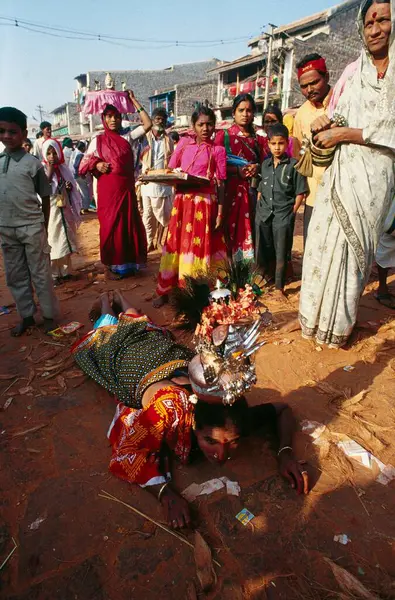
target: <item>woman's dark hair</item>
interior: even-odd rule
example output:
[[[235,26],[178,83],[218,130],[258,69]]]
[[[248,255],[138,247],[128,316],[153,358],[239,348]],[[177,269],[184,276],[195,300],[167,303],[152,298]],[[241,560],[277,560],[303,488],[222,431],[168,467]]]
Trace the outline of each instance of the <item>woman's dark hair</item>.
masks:
[[[248,411],[248,405],[245,398],[241,397],[232,405],[225,405],[221,403],[208,403],[200,400],[196,403],[194,412],[195,424],[197,430],[201,430],[205,427],[218,428],[224,428],[229,421],[233,424],[242,435],[244,433],[244,429],[248,421],[247,415]]]
[[[77,149],[82,152],[84,152],[86,148],[86,143],[81,141],[77,143]]]
[[[298,70],[302,68],[312,61],[314,61],[322,59],[323,57],[317,53],[312,53],[307,55],[306,55],[297,63],[296,68]],[[318,71],[321,75],[325,76],[327,73],[323,71]]]
[[[170,137],[172,138],[173,142],[177,143],[180,139],[180,136],[178,132],[177,131],[174,131],[170,132]]]
[[[216,117],[214,111],[210,108],[206,106],[201,104],[196,109],[193,113],[191,119],[192,124],[195,125],[198,120],[200,116],[209,116],[215,126],[216,121]]]
[[[289,132],[286,126],[281,123],[276,123],[268,129],[268,131],[267,136],[270,141],[274,136],[279,136],[283,137],[288,140],[289,138]]]
[[[167,122],[168,116],[168,114],[166,110],[162,107],[156,107],[152,113],[151,117],[152,119],[157,116],[163,117]]]
[[[376,3],[377,4],[390,4],[390,0],[365,0],[365,1],[361,6],[361,12],[363,23],[365,23],[366,14],[371,6]]]
[[[237,108],[241,102],[249,102],[251,105],[252,109],[255,114],[256,110],[256,104],[254,99],[251,94],[247,93],[241,93],[235,97],[234,102],[233,100],[232,113],[234,114]]]
[[[42,130],[49,127],[50,128],[52,128],[52,124],[51,123],[47,121],[44,121],[40,123],[40,129]]]
[[[25,114],[17,108],[11,107],[2,107],[0,110],[0,120],[9,123],[15,123],[23,130],[27,129],[27,118]]]
[[[41,139],[39,138],[43,137],[43,133],[44,132],[40,131],[36,134],[36,139]]]
[[[283,122],[283,116],[282,112],[278,106],[274,105],[269,105],[264,111],[262,115],[262,125],[263,125],[266,115],[271,114],[275,115],[278,120],[278,122],[282,124]]]
[[[118,113],[118,114],[121,118],[121,114],[120,112],[114,105],[108,104],[107,104],[103,111],[102,115],[105,116],[110,113],[113,112]]]

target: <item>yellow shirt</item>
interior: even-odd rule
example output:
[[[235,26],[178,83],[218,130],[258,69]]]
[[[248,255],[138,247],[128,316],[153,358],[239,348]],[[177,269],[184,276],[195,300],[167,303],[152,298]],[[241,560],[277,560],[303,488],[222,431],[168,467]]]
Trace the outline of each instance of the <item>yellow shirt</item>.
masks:
[[[319,117],[325,114],[331,98],[332,91],[331,89],[325,98],[321,107],[317,107],[308,100],[298,109],[295,116],[293,128],[293,137],[297,138],[301,144],[304,136],[311,138],[311,131],[310,127],[313,121]],[[325,167],[318,167],[313,165],[313,176],[308,178],[308,183],[310,192],[306,199],[306,204],[310,206],[314,206],[315,198],[325,170]]]

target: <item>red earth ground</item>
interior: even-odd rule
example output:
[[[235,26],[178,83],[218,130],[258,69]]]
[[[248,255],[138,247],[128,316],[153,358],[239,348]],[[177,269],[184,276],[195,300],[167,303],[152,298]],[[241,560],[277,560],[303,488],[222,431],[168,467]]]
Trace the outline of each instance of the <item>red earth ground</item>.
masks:
[[[259,384],[249,397],[252,403],[283,400],[291,405],[299,421],[306,419],[327,424],[326,443],[317,447],[305,433],[297,432],[295,447],[298,458],[307,461],[313,488],[308,496],[298,497],[278,475],[275,456],[264,438],[247,439],[234,458],[221,468],[204,462],[176,469],[176,483],[182,490],[190,484],[225,475],[241,485],[241,497],[227,496],[224,490],[194,500],[193,509],[199,529],[222,567],[215,567],[219,581],[207,596],[208,600],[269,599],[303,600],[358,597],[336,581],[326,557],[355,576],[377,598],[395,598],[394,573],[395,512],[394,483],[385,486],[375,481],[378,473],[347,459],[335,445],[337,434],[348,434],[385,463],[395,464],[393,439],[394,411],[395,332],[392,312],[380,306],[373,295],[376,284],[373,277],[361,301],[359,324],[347,349],[334,351],[302,339],[298,331],[286,334],[275,328],[266,334],[267,342],[256,359]],[[198,586],[192,549],[121,505],[99,497],[102,489],[161,521],[161,507],[148,493],[114,478],[107,471],[110,454],[106,433],[115,409],[115,400],[80,372],[70,357],[69,348],[78,334],[54,340],[37,329],[29,336],[13,339],[8,331],[17,321],[16,311],[0,317],[0,433],[1,455],[0,478],[0,566],[17,543],[17,549],[0,570],[0,597],[7,600],[176,600],[194,598],[191,589],[196,588],[198,598],[206,597]],[[161,324],[172,323],[171,309],[155,311],[151,306],[160,255],[151,255],[145,276],[107,284],[98,270],[98,225],[95,215],[87,216],[80,230],[81,253],[74,261],[77,279],[57,289],[64,324],[77,319],[89,330],[88,309],[97,295],[107,289],[122,289],[136,305]],[[279,326],[297,317],[300,280],[290,284],[287,300],[278,301],[268,292],[263,297]],[[300,276],[302,243],[299,222],[295,243],[295,272]],[[234,517],[245,506],[256,518],[245,527]],[[1,268],[1,305],[12,303]],[[346,546],[335,542],[333,535],[345,533],[351,540]],[[348,365],[355,367],[351,372],[343,369]]]

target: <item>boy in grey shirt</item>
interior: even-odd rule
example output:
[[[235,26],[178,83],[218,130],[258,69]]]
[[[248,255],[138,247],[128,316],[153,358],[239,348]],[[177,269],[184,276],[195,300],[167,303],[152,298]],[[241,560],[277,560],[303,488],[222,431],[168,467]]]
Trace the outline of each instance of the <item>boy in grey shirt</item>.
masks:
[[[50,207],[50,187],[43,168],[39,161],[23,149],[22,145],[27,136],[27,125],[26,116],[16,108],[3,106],[0,110],[0,140],[6,148],[0,154],[0,238],[4,261],[7,284],[12,294],[22,321],[10,332],[14,336],[20,336],[35,323],[33,316],[36,310],[33,294],[33,285],[36,292],[44,319],[44,328],[47,333],[55,328],[54,313],[56,300],[53,289],[50,261],[50,249],[47,239],[47,229]],[[37,193],[41,198],[41,205]]]

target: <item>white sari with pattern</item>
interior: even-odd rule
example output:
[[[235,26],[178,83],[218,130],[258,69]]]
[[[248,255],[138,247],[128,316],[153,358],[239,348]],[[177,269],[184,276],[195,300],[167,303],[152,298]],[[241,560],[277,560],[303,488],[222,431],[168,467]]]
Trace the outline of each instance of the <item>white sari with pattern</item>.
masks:
[[[391,0],[392,20],[392,30],[389,55],[390,61],[384,80],[377,81],[377,72],[366,49],[362,51],[355,72],[349,77],[335,111],[345,117],[349,127],[363,129],[363,138],[368,145],[342,144],[337,147],[332,165],[327,170],[317,196],[304,256],[299,315],[303,336],[309,338],[315,337],[318,343],[326,343],[333,347],[339,347],[345,344],[355,325],[360,298],[369,277],[377,246],[394,193],[395,169],[395,51],[394,35],[395,0]],[[362,16],[359,12],[359,27],[363,35]]]

